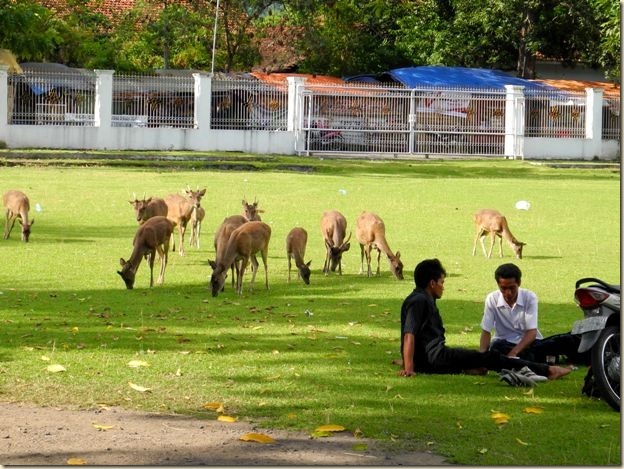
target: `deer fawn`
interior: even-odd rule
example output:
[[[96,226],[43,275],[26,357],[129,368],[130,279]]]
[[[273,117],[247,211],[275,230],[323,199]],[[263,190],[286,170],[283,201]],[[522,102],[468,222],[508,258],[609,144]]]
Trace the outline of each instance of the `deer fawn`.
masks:
[[[382,251],[386,255],[390,264],[390,270],[397,279],[403,280],[403,265],[400,259],[400,252],[398,251],[394,255],[387,242],[385,235],[385,225],[382,219],[376,214],[369,212],[364,212],[358,216],[356,223],[356,237],[360,245],[361,251],[361,263],[360,274],[363,274],[363,262],[365,257],[367,264],[367,276],[371,278],[371,251],[374,247],[378,252],[377,261],[377,275],[380,275],[380,256]]]
[[[160,259],[160,271],[157,283],[161,285],[164,281],[165,270],[167,263],[170,239],[174,226],[172,222],[163,216],[156,216],[149,219],[138,228],[133,241],[133,251],[127,262],[122,258],[119,260],[123,270],[116,272],[121,276],[125,283],[127,289],[132,289],[134,285],[137,270],[144,256],[147,258],[150,269],[150,287],[153,287],[153,269],[156,251]]]
[[[338,211],[333,210],[324,212],[321,221],[321,231],[326,247],[326,256],[323,271],[327,276],[330,270],[334,273],[337,267],[341,276],[342,274],[341,263],[342,253],[349,251],[351,232],[346,240],[344,239],[346,232],[347,222],[345,217]]]
[[[499,237],[499,243],[500,257],[503,258],[502,243],[503,238],[507,241],[514,251],[515,255],[518,259],[522,259],[522,250],[526,243],[517,240],[510,231],[508,225],[506,218],[498,211],[491,209],[482,209],[475,213],[473,217],[476,229],[476,234],[473,245],[472,255],[475,256],[477,240],[480,239],[484,255],[490,259],[492,253],[496,238]],[[488,253],[483,240],[488,233],[491,239],[491,245]]]
[[[143,223],[148,219],[155,216],[167,216],[168,210],[167,204],[165,203],[164,199],[152,197],[145,199],[144,195],[142,200],[137,200],[136,195],[134,200],[128,202],[134,207],[136,219],[139,224]]]
[[[291,259],[295,259],[295,264],[298,270],[298,276],[304,281],[305,285],[310,283],[310,276],[311,272],[309,267],[312,261],[305,263],[304,259],[308,235],[306,230],[300,227],[296,227],[291,230],[287,236],[286,241],[286,247],[288,263],[288,283],[291,279]]]
[[[236,229],[248,221],[243,215],[234,215],[224,219],[224,220],[215,233],[214,242],[215,255],[217,260],[222,258],[231,234]],[[235,287],[236,278],[236,274],[238,270],[236,263],[235,262],[230,266],[231,272],[232,286]],[[217,265],[215,261],[209,260],[208,262],[214,271]],[[223,286],[220,291],[223,291]]]
[[[237,295],[242,295],[242,282],[245,270],[250,260],[252,265],[252,275],[250,289],[252,291],[259,264],[255,255],[260,252],[263,260],[265,275],[265,285],[268,290],[267,252],[272,229],[266,223],[259,221],[251,221],[243,224],[234,230],[230,236],[222,256],[212,263],[213,271],[210,282],[213,298],[223,289],[227,272],[235,261],[240,260],[240,265],[237,271],[236,288]]]
[[[168,208],[167,218],[178,226],[179,238],[179,255],[184,256],[184,234],[194,208],[199,206],[201,198],[205,195],[206,189],[193,191],[187,187],[186,192],[188,199],[178,194],[171,194],[164,199]],[[171,247],[175,252],[175,240],[172,233]]]
[[[259,214],[264,212],[264,210],[258,209],[258,201],[256,200],[251,204],[247,203],[245,199],[242,200],[243,211],[243,215],[247,221],[261,221],[261,218]]]
[[[200,247],[200,242],[201,224],[205,216],[205,212],[204,208],[199,205],[193,209],[190,220],[191,226],[191,231],[189,239],[189,246],[195,246],[198,250]]]
[[[34,224],[34,219],[29,222],[28,213],[30,209],[29,200],[27,196],[23,192],[16,190],[8,190],[3,196],[3,203],[6,210],[6,219],[4,233],[4,239],[8,239],[17,218],[21,226],[21,240],[28,243],[32,225]]]

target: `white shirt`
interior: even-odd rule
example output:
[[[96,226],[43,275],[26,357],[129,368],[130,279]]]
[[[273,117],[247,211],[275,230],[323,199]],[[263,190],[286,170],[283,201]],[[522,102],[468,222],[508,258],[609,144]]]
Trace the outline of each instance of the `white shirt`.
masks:
[[[492,328],[496,331],[493,339],[502,339],[512,343],[517,344],[522,338],[527,330],[538,328],[538,303],[537,296],[530,290],[519,288],[516,302],[511,308],[506,302],[500,290],[493,291],[486,297],[483,317],[481,323],[481,327],[484,331],[491,332]],[[543,337],[538,329],[536,339],[542,339]]]

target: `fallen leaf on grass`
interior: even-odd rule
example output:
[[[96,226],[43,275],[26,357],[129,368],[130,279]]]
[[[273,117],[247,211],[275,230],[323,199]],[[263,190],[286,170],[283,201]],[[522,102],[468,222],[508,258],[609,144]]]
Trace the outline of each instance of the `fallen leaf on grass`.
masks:
[[[146,388],[142,386],[135,384],[131,382],[128,382],[129,386],[133,389],[139,392],[150,392],[151,390],[150,388]]]
[[[87,463],[85,459],[81,458],[70,458],[67,460],[67,464],[70,465],[86,465]]]
[[[127,363],[127,365],[128,367],[133,368],[148,367],[149,365],[147,362],[139,360],[132,360]]]
[[[496,411],[492,411],[491,416],[491,417],[495,424],[499,425],[508,423],[510,418],[509,415]]]
[[[488,449],[486,448],[481,448],[478,452],[481,454],[486,454],[488,451]]]
[[[48,372],[54,373],[67,371],[66,370],[65,367],[59,364],[51,364],[46,368]]]
[[[345,427],[344,427],[340,425],[328,424],[329,425],[324,425],[320,426],[315,429],[315,432],[341,432],[345,430]]]
[[[204,408],[208,410],[212,410],[220,413],[224,412],[224,408],[222,403],[218,402],[211,402],[203,405]]]
[[[269,436],[264,434],[256,433],[248,433],[238,438],[242,441],[247,441],[260,443],[265,444],[271,444],[276,442],[276,440]]]
[[[534,407],[527,407],[523,409],[524,414],[525,413],[532,414],[539,414],[543,413],[544,409],[542,407],[538,407],[536,406]]]
[[[528,446],[530,444],[528,443],[523,441],[518,438],[516,438],[516,441],[520,444],[524,446]]]
[[[48,361],[49,363],[50,359],[48,356],[47,356],[44,355],[39,358],[43,361]]]
[[[220,421],[230,423],[236,422],[237,420],[237,418],[232,416],[222,415],[220,415],[217,420]]]

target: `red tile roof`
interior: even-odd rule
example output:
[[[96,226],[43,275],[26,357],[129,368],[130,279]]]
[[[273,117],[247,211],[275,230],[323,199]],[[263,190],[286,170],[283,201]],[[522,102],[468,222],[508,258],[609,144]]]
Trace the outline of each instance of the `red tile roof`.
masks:
[[[594,81],[572,80],[542,79],[539,80],[535,80],[555,87],[565,91],[576,92],[585,92],[585,88],[599,88],[604,89],[605,96],[620,96],[620,85],[611,83]]]

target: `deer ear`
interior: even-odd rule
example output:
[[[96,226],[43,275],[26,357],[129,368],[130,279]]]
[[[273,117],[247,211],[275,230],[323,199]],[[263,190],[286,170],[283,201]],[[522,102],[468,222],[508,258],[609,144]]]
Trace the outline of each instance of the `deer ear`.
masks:
[[[312,260],[309,261],[309,262],[305,264],[308,268],[311,264]]]
[[[23,223],[21,219],[22,218],[18,218],[18,221],[20,225],[23,225]]]
[[[398,259],[400,259],[401,254],[399,253],[401,252],[397,251],[395,257]]]
[[[200,195],[203,195],[201,196],[205,195],[206,191],[206,189],[202,189],[204,190],[200,191]]]
[[[126,263],[126,261],[122,258],[120,258],[120,265],[123,267]]]
[[[344,252],[348,251],[350,248],[350,243],[345,243],[347,244],[344,244],[341,250]]]
[[[134,205],[136,203],[133,201],[129,201],[127,202],[131,205]]]
[[[212,260],[208,260],[208,264],[210,265],[213,270],[215,270],[217,266],[216,262]]]
[[[35,219],[33,218],[30,223],[30,226],[34,225]]]

